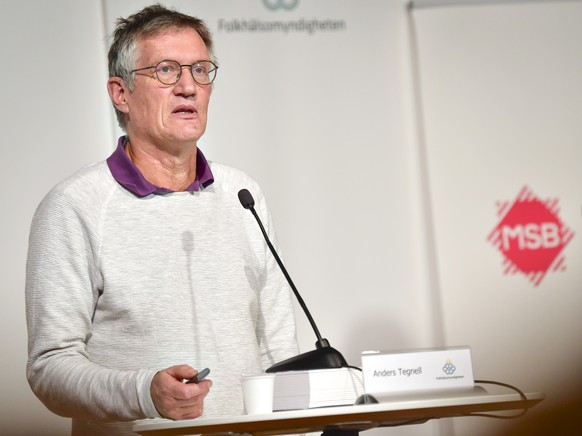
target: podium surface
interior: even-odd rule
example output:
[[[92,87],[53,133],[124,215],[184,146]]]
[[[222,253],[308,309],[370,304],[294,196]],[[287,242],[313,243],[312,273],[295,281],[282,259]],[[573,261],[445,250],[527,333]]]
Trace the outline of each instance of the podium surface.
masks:
[[[362,431],[378,427],[418,424],[434,419],[465,416],[474,414],[518,410],[532,407],[544,399],[543,393],[527,393],[524,401],[519,394],[490,394],[483,390],[444,396],[419,397],[383,399],[380,403],[319,408],[315,409],[285,411],[256,415],[246,415],[176,421],[157,419],[137,421],[133,427],[133,431],[146,436],[167,435],[228,434],[279,435],[331,431],[335,430]]]

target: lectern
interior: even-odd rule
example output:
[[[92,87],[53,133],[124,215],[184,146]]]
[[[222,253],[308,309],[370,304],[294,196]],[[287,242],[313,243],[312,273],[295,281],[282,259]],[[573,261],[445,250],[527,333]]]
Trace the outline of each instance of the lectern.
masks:
[[[525,400],[518,394],[491,394],[479,387],[472,391],[450,395],[384,400],[376,404],[367,404],[277,412],[259,415],[246,415],[216,418],[201,418],[193,420],[175,421],[157,419],[138,421],[133,427],[133,431],[145,436],[194,435],[239,434],[248,434],[263,436],[318,432],[333,434],[340,432],[344,434],[353,435],[372,428],[423,423],[429,420],[442,418],[466,416],[485,413],[522,410],[532,407],[544,399],[543,393],[525,393]]]

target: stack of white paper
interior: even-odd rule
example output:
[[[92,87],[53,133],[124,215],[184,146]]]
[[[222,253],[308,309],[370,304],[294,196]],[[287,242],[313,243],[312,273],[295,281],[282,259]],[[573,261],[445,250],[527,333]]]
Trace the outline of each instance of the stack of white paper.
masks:
[[[333,368],[316,370],[292,371],[276,373],[274,384],[273,411],[293,410],[346,405],[353,405],[358,397],[364,393],[362,372],[356,369],[348,368]]]

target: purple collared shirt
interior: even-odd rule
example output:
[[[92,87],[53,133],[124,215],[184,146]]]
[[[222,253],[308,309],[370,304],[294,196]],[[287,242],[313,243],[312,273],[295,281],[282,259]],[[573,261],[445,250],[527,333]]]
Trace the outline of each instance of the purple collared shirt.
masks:
[[[151,194],[161,194],[174,192],[172,190],[157,186],[147,181],[140,171],[129,158],[125,152],[126,136],[121,136],[118,141],[117,148],[107,160],[108,165],[112,174],[116,181],[138,197],[144,197]],[[215,181],[208,162],[198,147],[196,161],[196,176],[194,182],[186,188],[186,191],[195,192],[210,185]]]

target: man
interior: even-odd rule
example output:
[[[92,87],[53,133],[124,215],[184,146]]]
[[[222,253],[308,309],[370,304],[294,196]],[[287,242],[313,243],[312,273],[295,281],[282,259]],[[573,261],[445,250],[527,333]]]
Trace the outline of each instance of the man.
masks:
[[[127,135],[120,138],[116,151],[105,161],[90,165],[56,186],[40,203],[32,223],[27,267],[26,304],[29,339],[28,380],[34,392],[52,412],[73,418],[73,434],[131,434],[131,420],[158,417],[180,419],[243,413],[240,375],[259,373],[272,364],[298,353],[291,293],[251,214],[241,207],[236,193],[246,187],[255,197],[256,207],[270,235],[274,237],[265,201],[258,184],[241,172],[206,160],[196,144],[206,127],[208,105],[217,68],[210,33],[201,20],[156,5],[118,21],[109,55],[110,76],[107,87],[120,123]],[[205,367],[211,368],[213,379],[191,384],[182,383]]]

